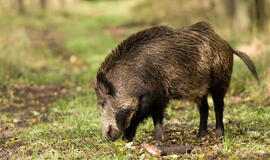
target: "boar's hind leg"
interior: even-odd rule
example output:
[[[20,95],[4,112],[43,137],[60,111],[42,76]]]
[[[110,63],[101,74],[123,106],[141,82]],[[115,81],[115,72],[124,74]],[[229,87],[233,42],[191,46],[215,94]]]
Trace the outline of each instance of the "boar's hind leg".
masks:
[[[226,92],[221,91],[224,89],[216,89],[212,91],[212,97],[214,102],[215,110],[216,123],[216,127],[215,131],[216,137],[220,137],[224,135],[224,130],[223,117],[224,101],[224,99],[223,101]]]
[[[155,135],[155,140],[163,142],[164,140],[164,135],[162,125],[163,116],[163,112],[161,110],[160,112],[154,113],[153,112],[152,117],[154,124],[154,128],[155,132],[154,137]]]
[[[197,101],[198,105],[200,114],[200,119],[199,132],[197,136],[198,137],[204,137],[206,135],[207,131],[207,126],[208,112],[209,108],[207,100],[207,95],[205,96],[198,102]]]

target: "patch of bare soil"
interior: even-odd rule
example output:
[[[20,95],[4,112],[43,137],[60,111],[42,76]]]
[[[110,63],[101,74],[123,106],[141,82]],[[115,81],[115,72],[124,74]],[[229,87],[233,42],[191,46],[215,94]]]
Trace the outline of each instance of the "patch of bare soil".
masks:
[[[0,111],[1,115],[5,115],[7,120],[0,122],[0,157],[3,159],[8,159],[11,153],[16,153],[19,146],[20,146],[24,143],[14,137],[16,133],[23,130],[29,126],[34,125],[38,123],[38,121],[47,121],[46,117],[42,117],[42,114],[47,113],[48,109],[57,98],[67,92],[66,88],[56,85],[18,85],[11,88],[1,87],[0,93],[5,96],[0,104]]]
[[[194,127],[186,124],[178,123],[186,120],[182,119],[171,118],[166,115],[164,117],[172,123],[164,125],[164,130],[165,142],[158,142],[151,138],[145,141],[141,144],[134,145],[135,149],[141,151],[140,154],[145,153],[147,157],[154,156],[158,157],[162,159],[166,159],[163,155],[163,151],[160,147],[169,147],[169,149],[174,149],[177,147],[181,149],[180,151],[168,153],[169,155],[173,155],[181,159],[207,159],[211,160],[218,159],[228,159],[230,158],[222,153],[224,149],[221,145],[222,145],[222,138],[216,138],[213,130],[215,127],[210,124],[206,137],[201,138],[197,138],[197,134],[198,130],[194,129]],[[232,150],[235,154],[238,159],[246,159],[248,155],[248,157],[253,157],[250,159],[265,159],[270,158],[270,154],[262,153],[253,153],[245,150],[245,157],[240,154],[240,146],[238,150]],[[236,130],[230,132],[230,137],[234,137],[247,134],[240,128],[241,124],[237,121],[229,121],[230,125],[235,125]],[[188,103],[182,103],[181,106],[175,106],[172,108],[180,114],[178,115],[183,115],[183,113],[186,109]],[[240,103],[240,100],[238,97],[231,97],[236,100],[231,103]],[[253,103],[247,100],[241,100],[241,102]],[[153,133],[149,133],[152,131],[146,134],[153,135],[150,137],[154,137]],[[237,143],[235,147],[237,149]]]
[[[154,146],[163,147],[169,147],[173,149],[176,147],[180,147],[182,149],[178,152],[170,153],[168,154],[173,154],[180,158],[180,159],[191,158],[189,154],[183,154],[184,153],[182,150],[186,150],[187,152],[188,153],[192,152],[193,155],[197,155],[199,156],[194,158],[198,159],[202,158],[211,159],[224,158],[219,149],[219,143],[223,141],[219,137],[219,139],[215,138],[215,135],[213,131],[208,131],[207,136],[203,138],[198,138],[196,137],[197,133],[197,131],[193,129],[189,126],[177,124],[168,124],[164,126],[165,136],[165,140],[163,143],[155,141],[152,139],[150,139],[144,142],[144,144],[149,144]],[[139,146],[137,146],[138,151],[139,150],[145,146],[143,145]],[[156,154],[159,156],[161,155]]]

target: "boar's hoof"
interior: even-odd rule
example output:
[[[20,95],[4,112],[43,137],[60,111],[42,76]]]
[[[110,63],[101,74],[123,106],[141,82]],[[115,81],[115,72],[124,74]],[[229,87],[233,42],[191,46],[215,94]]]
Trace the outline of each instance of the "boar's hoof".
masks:
[[[122,138],[124,140],[129,142],[133,141],[134,136],[130,135],[132,134],[127,135],[129,134],[124,134]]]
[[[218,138],[224,136],[224,129],[219,128],[215,130],[215,137]]]
[[[201,130],[203,131],[199,131],[199,133],[197,135],[198,138],[202,138],[206,136],[207,132],[207,130]]]
[[[128,127],[123,136],[122,139],[130,142],[134,140],[133,139],[136,133],[136,128],[130,127]]]
[[[165,139],[164,136],[157,137],[156,135],[155,140],[160,142],[164,142]]]
[[[155,140],[157,141],[164,142],[165,138],[164,137],[163,131],[162,133],[155,133]]]

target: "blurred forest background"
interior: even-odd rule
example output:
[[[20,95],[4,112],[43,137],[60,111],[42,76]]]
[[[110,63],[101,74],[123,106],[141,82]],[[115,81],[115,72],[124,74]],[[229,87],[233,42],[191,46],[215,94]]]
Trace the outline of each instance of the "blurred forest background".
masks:
[[[199,20],[206,19],[221,27],[232,28],[239,34],[249,31],[269,31],[269,20],[270,4],[269,0],[204,0],[206,1],[194,0],[190,1],[186,0],[164,0],[159,2],[152,0],[137,0],[137,12],[145,11],[145,14],[140,15],[148,17],[140,17],[148,19],[150,14],[157,20],[175,25],[191,24]],[[43,10],[56,11],[65,11],[71,8],[82,0],[1,0],[0,5],[0,12],[3,14],[17,13],[19,15],[33,13]],[[101,0],[84,0],[85,1],[103,1]]]
[[[270,158],[270,127],[269,123],[270,115],[270,8],[270,0],[105,0],[0,0],[0,158],[10,159],[44,159],[61,158],[66,159],[85,158],[92,159],[97,158],[112,159],[139,158],[143,159],[151,157],[140,145],[145,141],[154,144],[152,134],[153,126],[151,120],[146,120],[139,128],[134,142],[125,144],[125,142],[120,140],[115,142],[102,142],[101,137],[99,115],[93,84],[98,67],[104,59],[119,43],[130,35],[140,30],[156,25],[167,25],[177,29],[200,21],[209,21],[219,35],[229,42],[232,47],[247,53],[254,62],[261,80],[260,84],[252,77],[244,63],[235,57],[233,74],[230,88],[225,102],[226,104],[224,116],[226,135],[222,140],[214,140],[212,130],[216,121],[211,107],[209,122],[209,136],[201,140],[193,137],[198,129],[199,119],[198,112],[193,105],[185,102],[172,101],[166,113],[171,118],[165,119],[165,127],[167,131],[166,145],[187,144],[193,145],[194,149],[191,154],[165,156],[165,158],[215,159],[219,158],[228,159],[257,159]],[[210,106],[214,105],[209,98]]]

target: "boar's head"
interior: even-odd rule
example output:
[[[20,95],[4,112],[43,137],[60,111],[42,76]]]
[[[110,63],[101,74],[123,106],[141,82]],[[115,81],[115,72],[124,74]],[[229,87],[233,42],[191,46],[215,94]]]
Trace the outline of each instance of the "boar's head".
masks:
[[[137,106],[136,99],[126,95],[124,90],[118,87],[117,86],[117,91],[115,86],[111,81],[107,79],[106,75],[102,73],[99,73],[96,80],[95,85],[95,90],[97,97],[98,101],[98,105],[101,113],[101,118],[102,134],[105,139],[115,140],[120,137],[124,133],[128,126],[130,122],[133,115],[135,114]]]

